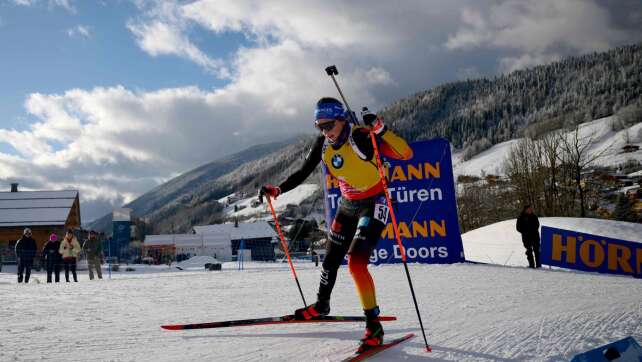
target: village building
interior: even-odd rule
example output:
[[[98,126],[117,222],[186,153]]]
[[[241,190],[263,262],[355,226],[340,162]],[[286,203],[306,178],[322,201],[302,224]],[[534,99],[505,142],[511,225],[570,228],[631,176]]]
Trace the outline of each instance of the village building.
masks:
[[[169,256],[173,260],[183,260],[195,256],[210,256],[222,262],[231,261],[238,257],[239,249],[244,249],[244,260],[267,261],[275,261],[274,245],[277,236],[273,228],[268,223],[264,222],[218,224],[199,226],[194,226],[192,234],[173,234],[147,235],[142,246],[142,256],[152,263],[164,263]]]
[[[142,262],[147,263],[156,264],[167,263],[167,261],[180,261],[188,259],[195,256],[209,256],[223,262],[232,261],[232,244],[229,235],[223,234],[161,234],[159,235],[147,235],[142,246]]]
[[[251,223],[243,223],[239,222],[198,226],[193,226],[194,234],[200,234],[229,235],[232,251],[232,255],[237,255],[238,249],[250,250],[251,254],[251,259],[257,261],[274,261],[275,257],[274,246],[277,242],[277,234],[267,221],[259,221]]]
[[[77,229],[81,227],[81,220],[79,200],[79,192],[75,190],[55,191],[18,191],[18,184],[12,184],[11,192],[0,192],[0,251],[4,262],[15,262],[14,246],[16,242],[22,235],[25,228],[31,228],[33,237],[37,242],[39,254],[51,233],[56,233],[61,239],[67,229]]]

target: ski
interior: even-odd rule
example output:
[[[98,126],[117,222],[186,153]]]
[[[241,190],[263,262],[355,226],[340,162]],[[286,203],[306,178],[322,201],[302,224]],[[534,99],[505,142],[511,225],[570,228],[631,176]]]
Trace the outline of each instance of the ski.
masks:
[[[409,333],[402,337],[393,340],[389,342],[373,348],[362,353],[356,353],[345,359],[341,362],[353,362],[362,361],[385,350],[395,346],[414,337],[416,335],[413,333]]]
[[[286,316],[239,320],[235,320],[214,322],[187,324],[161,325],[161,328],[168,330],[206,329],[207,328],[219,328],[245,326],[267,325],[282,324],[311,323],[325,323],[348,322],[365,322],[365,316],[322,316],[309,320],[303,320],[295,319],[294,315],[284,315]],[[392,321],[396,320],[396,317],[392,316],[382,316],[377,319],[380,321]]]

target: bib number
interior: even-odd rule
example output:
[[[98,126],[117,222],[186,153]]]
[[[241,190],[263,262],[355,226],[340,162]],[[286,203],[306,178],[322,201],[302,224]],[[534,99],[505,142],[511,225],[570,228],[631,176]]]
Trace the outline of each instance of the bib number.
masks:
[[[389,214],[389,209],[386,205],[382,204],[376,204],[374,208],[374,218],[384,224],[387,224],[387,222]]]

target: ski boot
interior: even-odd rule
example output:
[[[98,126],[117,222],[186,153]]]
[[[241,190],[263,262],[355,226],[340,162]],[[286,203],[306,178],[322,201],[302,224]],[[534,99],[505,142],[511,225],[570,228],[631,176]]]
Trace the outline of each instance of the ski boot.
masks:
[[[357,353],[363,353],[373,348],[383,344],[383,339],[384,333],[383,328],[380,322],[376,320],[380,313],[379,308],[375,306],[375,308],[368,310],[364,310],[366,318],[366,329],[365,333],[364,338],[361,339],[361,343],[357,349]]]
[[[321,316],[326,316],[330,313],[330,308],[329,299],[327,300],[318,299],[316,303],[310,305],[303,308],[297,309],[294,314],[296,320],[307,320],[314,319]]]

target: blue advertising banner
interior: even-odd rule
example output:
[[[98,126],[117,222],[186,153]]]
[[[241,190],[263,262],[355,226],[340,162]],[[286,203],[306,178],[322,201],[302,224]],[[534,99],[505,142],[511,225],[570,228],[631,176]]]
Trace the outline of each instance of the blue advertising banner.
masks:
[[[642,361],[642,348],[633,337],[628,337],[623,339],[597,348],[584,353],[578,354],[570,362],[607,362],[614,361],[618,362],[633,361]]]
[[[615,239],[573,231],[542,226],[541,231],[541,259],[543,264],[565,268],[586,271],[633,276],[638,278],[642,278],[642,243]]]
[[[125,246],[129,245],[130,241],[130,229],[131,221],[113,221],[113,235],[111,245],[111,252],[112,256],[120,256],[120,249]]]
[[[395,208],[395,213],[408,262],[435,263],[455,263],[464,261],[463,247],[458,222],[450,146],[446,139],[434,139],[410,144],[414,154],[413,158],[407,161],[393,160],[383,160],[387,165],[389,189]],[[392,225],[389,221],[370,260],[372,264],[401,263],[401,253],[395,238]],[[338,206],[340,192],[337,180],[329,174],[324,166],[323,170],[325,198],[326,225],[331,225]]]

